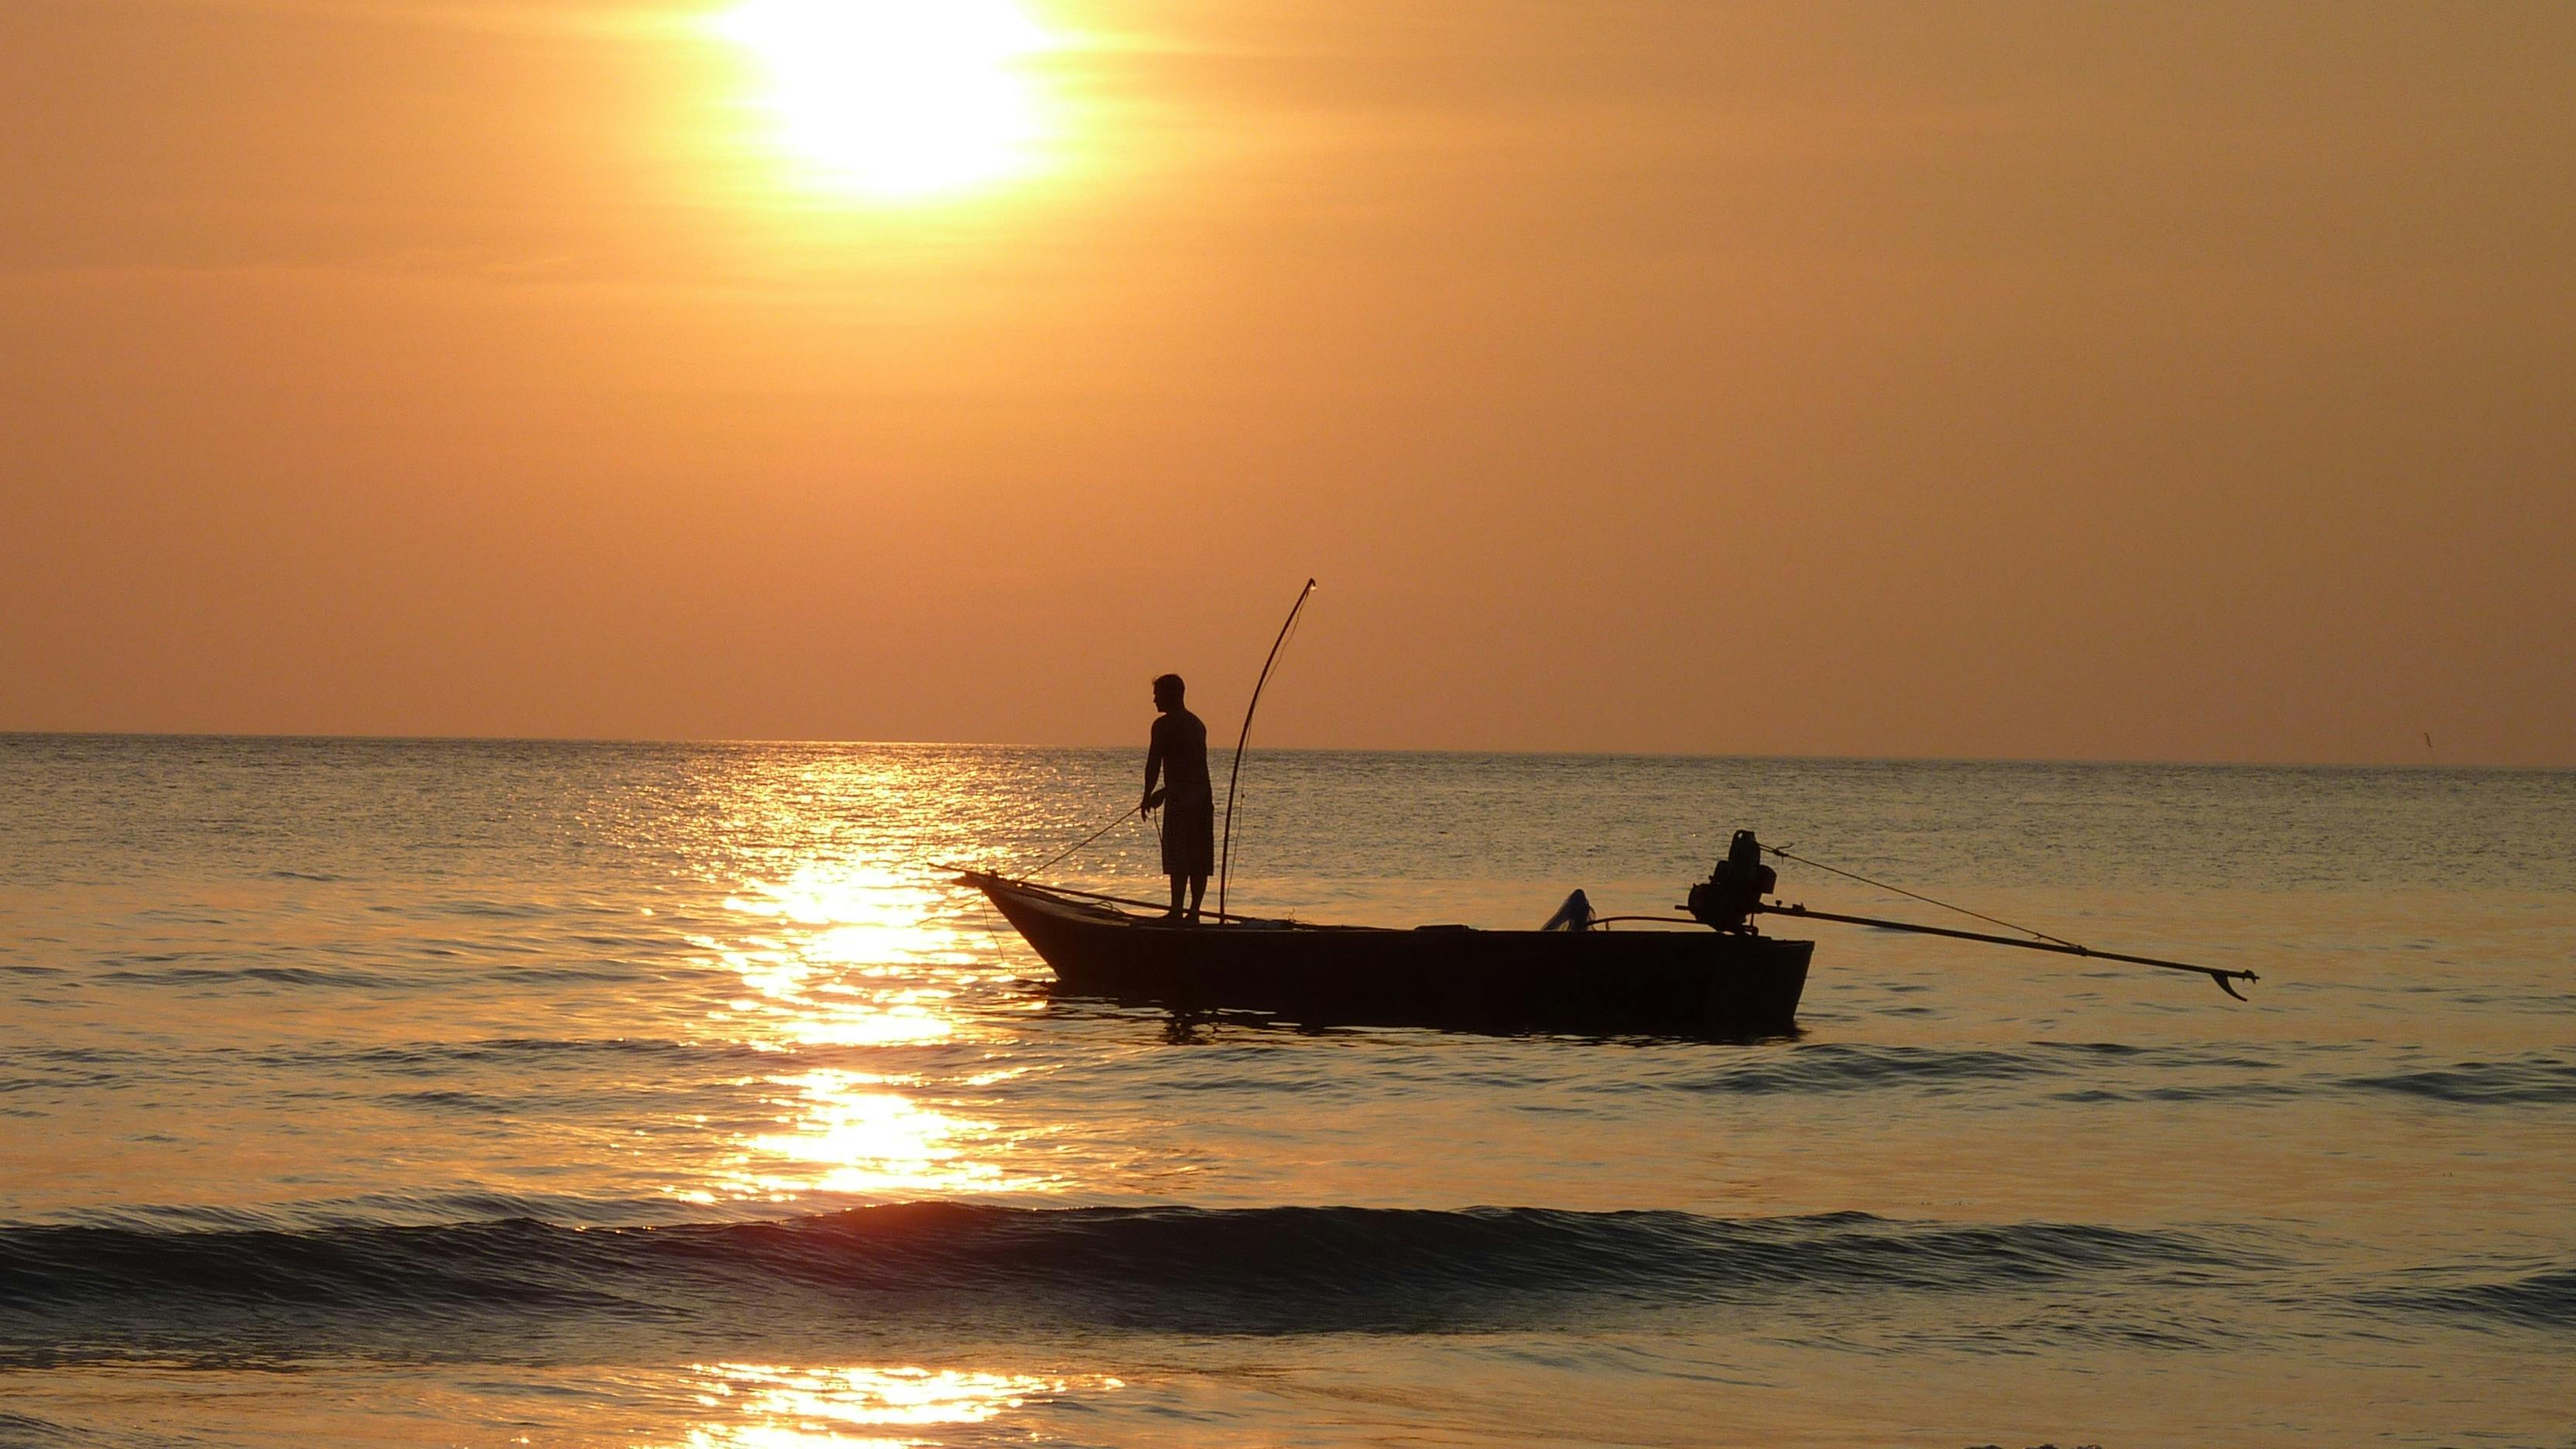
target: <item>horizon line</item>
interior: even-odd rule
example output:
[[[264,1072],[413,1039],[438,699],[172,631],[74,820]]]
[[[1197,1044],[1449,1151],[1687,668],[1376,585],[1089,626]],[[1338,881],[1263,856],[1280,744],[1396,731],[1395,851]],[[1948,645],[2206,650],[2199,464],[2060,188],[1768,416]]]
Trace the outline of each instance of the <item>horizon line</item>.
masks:
[[[2565,773],[2576,771],[2576,764],[2410,763],[2101,757],[2097,756],[1956,756],[1885,754],[1802,754],[1710,751],[1548,748],[1407,747],[1332,745],[1263,745],[1246,753],[1303,754],[1355,754],[1807,763],[2137,767],[2280,770]],[[259,741],[298,743],[593,745],[650,747],[807,746],[915,749],[1131,751],[1125,744],[1012,741],[963,741],[797,737],[683,737],[329,733],[269,731],[0,729],[0,741],[34,739]]]

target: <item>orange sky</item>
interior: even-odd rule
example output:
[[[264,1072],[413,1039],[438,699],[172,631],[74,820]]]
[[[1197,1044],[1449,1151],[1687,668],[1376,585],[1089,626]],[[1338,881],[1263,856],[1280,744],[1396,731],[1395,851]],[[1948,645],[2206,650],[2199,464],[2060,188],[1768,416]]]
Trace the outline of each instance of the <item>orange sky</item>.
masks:
[[[0,13],[0,724],[0,728],[1141,742],[1151,674],[1179,668],[1221,734],[1300,580],[1325,584],[1263,712],[1272,744],[2387,762],[2489,763],[2576,762],[2576,5],[1715,5],[1531,0],[1027,0],[1052,47],[1014,64],[1049,120],[1024,176],[897,202],[822,186],[778,138],[760,60],[707,23],[722,9],[629,0],[11,0]]]

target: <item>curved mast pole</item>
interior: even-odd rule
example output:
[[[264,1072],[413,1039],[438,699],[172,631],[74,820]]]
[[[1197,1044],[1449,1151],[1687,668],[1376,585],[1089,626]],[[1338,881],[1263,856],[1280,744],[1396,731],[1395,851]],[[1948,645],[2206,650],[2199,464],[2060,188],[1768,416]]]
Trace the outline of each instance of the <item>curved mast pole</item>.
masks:
[[[1306,581],[1272,645],[1249,701],[1230,772],[1219,878],[1219,919],[1224,920],[1227,882],[1230,871],[1231,825],[1240,770],[1252,720],[1263,688],[1279,653],[1305,602],[1318,585],[1311,577]]]

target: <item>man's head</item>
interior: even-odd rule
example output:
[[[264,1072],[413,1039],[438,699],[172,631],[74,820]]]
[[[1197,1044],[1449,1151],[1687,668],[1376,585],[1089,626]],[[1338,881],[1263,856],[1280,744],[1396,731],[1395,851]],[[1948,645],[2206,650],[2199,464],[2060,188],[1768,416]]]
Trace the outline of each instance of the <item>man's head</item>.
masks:
[[[1167,673],[1156,678],[1153,682],[1153,698],[1158,711],[1169,713],[1182,707],[1185,687],[1180,675]]]

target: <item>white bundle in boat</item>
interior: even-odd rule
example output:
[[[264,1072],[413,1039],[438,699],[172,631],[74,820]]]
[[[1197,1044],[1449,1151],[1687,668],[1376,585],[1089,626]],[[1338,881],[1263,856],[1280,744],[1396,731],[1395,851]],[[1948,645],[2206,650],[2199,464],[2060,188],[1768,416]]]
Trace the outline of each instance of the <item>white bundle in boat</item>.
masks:
[[[1545,931],[1587,931],[1594,928],[1595,914],[1584,890],[1575,889],[1541,929]]]

